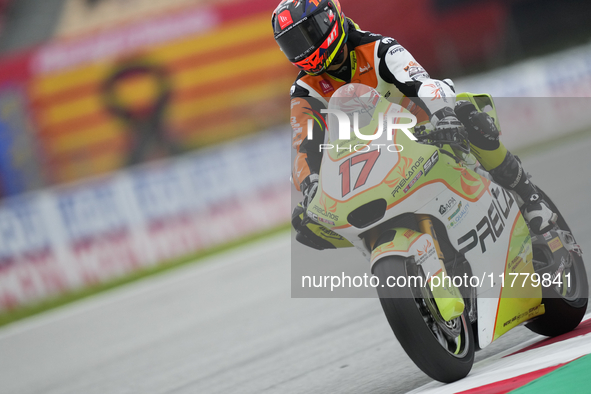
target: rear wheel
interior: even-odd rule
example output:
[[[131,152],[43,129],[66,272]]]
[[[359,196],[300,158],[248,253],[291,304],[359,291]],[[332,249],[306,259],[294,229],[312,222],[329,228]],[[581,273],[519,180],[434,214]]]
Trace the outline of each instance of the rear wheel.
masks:
[[[582,257],[573,252],[569,252],[565,261],[565,265],[559,275],[555,276],[556,269],[548,270],[555,283],[542,287],[542,294],[545,313],[525,326],[529,329],[538,334],[546,336],[557,336],[571,331],[577,327],[585,315],[588,302],[588,287],[587,276]],[[544,264],[550,260],[553,264],[552,255],[542,248],[534,248],[534,266]]]
[[[542,286],[544,308],[546,313],[525,326],[535,333],[546,336],[557,336],[571,331],[578,326],[586,312],[589,292],[586,272],[582,256],[574,251],[564,251],[561,261],[557,261],[557,256],[544,244],[538,245],[534,244],[533,261],[536,271],[551,273],[552,278],[556,278],[556,272],[560,273],[555,283],[550,286]],[[570,229],[560,212],[544,192],[540,192],[559,218],[557,224],[560,229],[570,233]],[[563,244],[576,244],[572,234],[565,234]]]
[[[466,312],[461,316],[446,323],[440,315],[431,296],[428,288],[410,287],[390,287],[386,285],[388,278],[406,277],[405,283],[409,283],[408,278],[420,275],[419,269],[412,259],[407,259],[400,256],[388,256],[377,261],[373,268],[373,274],[379,278],[378,295],[388,321],[396,337],[408,355],[419,368],[430,377],[441,382],[448,383],[461,379],[469,373],[473,365],[475,346],[473,334]]]

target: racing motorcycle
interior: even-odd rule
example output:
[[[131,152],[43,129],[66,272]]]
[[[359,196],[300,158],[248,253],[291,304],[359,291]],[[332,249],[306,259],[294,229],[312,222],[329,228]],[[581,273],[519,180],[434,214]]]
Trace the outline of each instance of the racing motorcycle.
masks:
[[[442,382],[453,382],[466,376],[472,368],[475,351],[483,348],[520,324],[541,335],[556,336],[575,329],[585,314],[588,298],[588,284],[581,250],[559,210],[545,193],[539,192],[559,217],[553,229],[542,235],[533,235],[521,214],[517,195],[495,183],[470,152],[465,134],[458,130],[445,140],[418,126],[407,109],[382,97],[372,88],[359,84],[348,84],[339,89],[329,101],[327,138],[321,146],[323,153],[318,191],[307,207],[306,216],[342,239],[341,245],[357,248],[370,261],[372,274],[380,281],[375,286],[387,319],[396,337],[408,355],[419,368],[432,378]],[[456,98],[471,101],[479,111],[488,113],[500,128],[494,102],[490,96],[462,93]]]

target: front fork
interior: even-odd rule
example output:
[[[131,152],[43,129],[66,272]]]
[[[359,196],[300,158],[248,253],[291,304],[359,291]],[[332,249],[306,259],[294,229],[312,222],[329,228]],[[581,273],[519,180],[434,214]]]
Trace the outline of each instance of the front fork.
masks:
[[[431,291],[435,300],[438,309],[445,321],[449,321],[458,317],[463,313],[465,306],[463,299],[460,292],[450,279],[444,279],[448,277],[444,263],[445,261],[444,255],[441,249],[433,224],[429,215],[421,214],[415,214],[420,232],[430,235],[433,241],[433,245],[437,253],[441,266],[441,271],[435,276],[439,276],[439,282],[442,286],[431,286]],[[429,277],[429,282],[433,279]]]
[[[444,261],[444,256],[441,250],[437,236],[434,230],[433,224],[431,220],[429,215],[421,214],[416,214],[415,216],[418,223],[419,230],[423,233],[428,234],[432,237],[437,254],[442,264],[443,269],[445,270],[443,265]]]

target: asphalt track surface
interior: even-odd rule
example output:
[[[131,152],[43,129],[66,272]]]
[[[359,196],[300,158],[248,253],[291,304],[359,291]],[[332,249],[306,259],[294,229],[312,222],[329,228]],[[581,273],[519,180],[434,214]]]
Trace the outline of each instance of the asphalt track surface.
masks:
[[[290,235],[285,233],[261,242],[99,295],[0,329],[0,393],[78,394],[173,393],[403,393],[431,381],[407,357],[394,337],[376,299],[290,299]],[[591,158],[591,135],[574,142],[549,148],[535,155],[522,158],[527,168],[561,208],[584,251],[591,251]],[[534,337],[527,329],[520,327],[476,355],[476,360],[482,360]],[[363,260],[352,252],[348,258]]]

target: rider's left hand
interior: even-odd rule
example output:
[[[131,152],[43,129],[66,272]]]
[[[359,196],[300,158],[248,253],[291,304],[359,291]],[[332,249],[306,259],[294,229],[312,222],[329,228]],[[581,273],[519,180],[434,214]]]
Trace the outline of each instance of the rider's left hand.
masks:
[[[461,142],[466,138],[464,126],[455,115],[454,111],[450,108],[446,107],[436,112],[435,112],[431,118],[431,122],[435,129],[434,131],[429,134],[429,139],[433,141],[441,141],[442,143]]]
[[[306,212],[309,204],[312,200],[317,192],[318,186],[318,182],[319,178],[318,174],[311,174],[301,183],[301,189],[303,193],[304,198],[302,202],[302,205],[304,209],[304,212]]]
[[[431,118],[431,122],[435,128],[434,132],[435,139],[450,141],[454,141],[454,134],[460,130],[463,129],[463,125],[456,116],[454,112],[451,108],[446,107],[441,110],[437,111]]]

